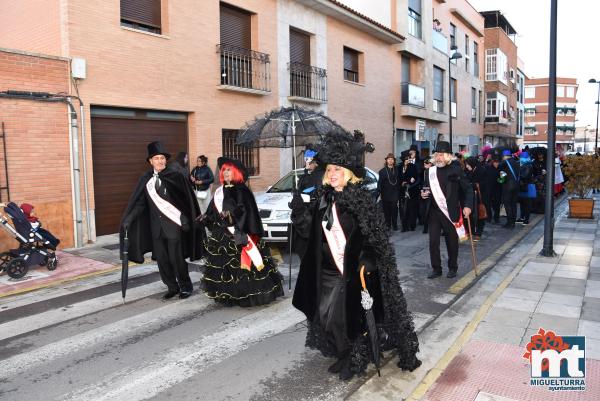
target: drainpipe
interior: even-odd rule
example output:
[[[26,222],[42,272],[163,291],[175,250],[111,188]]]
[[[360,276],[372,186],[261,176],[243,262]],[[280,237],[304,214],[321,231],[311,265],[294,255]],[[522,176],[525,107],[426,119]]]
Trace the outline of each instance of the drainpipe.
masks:
[[[73,183],[73,198],[75,213],[74,225],[75,227],[75,247],[83,247],[83,236],[82,213],[81,205],[80,184],[79,152],[78,130],[76,109],[74,107],[71,102],[71,98],[69,96],[66,100],[69,108],[70,125],[72,134],[71,137],[72,159]]]
[[[79,98],[80,106],[81,134],[82,150],[83,155],[82,159],[83,167],[84,194],[86,207],[86,217],[87,239],[87,243],[92,243],[91,221],[89,201],[88,181],[87,170],[87,154],[86,147],[85,124],[85,120],[84,107],[83,103]]]

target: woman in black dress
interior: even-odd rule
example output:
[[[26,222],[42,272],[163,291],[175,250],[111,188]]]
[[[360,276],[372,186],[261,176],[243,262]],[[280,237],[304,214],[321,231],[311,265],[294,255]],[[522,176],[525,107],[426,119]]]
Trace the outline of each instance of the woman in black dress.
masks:
[[[361,267],[364,273],[367,288],[373,300],[372,308],[378,328],[380,350],[396,349],[399,357],[398,367],[412,371],[422,363],[415,357],[418,350],[418,341],[410,314],[400,286],[394,253],[389,241],[389,234],[384,221],[368,191],[360,185],[365,172],[362,160],[365,150],[372,150],[372,144],[365,144],[363,134],[328,133],[319,146],[317,156],[320,165],[326,166],[322,187],[318,191],[314,201],[307,207],[299,196],[295,195],[290,205],[298,222],[303,220],[309,223],[301,225],[307,228],[308,248],[301,258],[300,270],[293,298],[293,305],[306,315],[308,324],[306,345],[321,351],[324,356],[336,357],[337,361],[328,369],[332,373],[339,374],[340,379],[347,380],[363,372],[374,357],[367,330],[365,312],[361,304]]]
[[[237,305],[246,307],[266,304],[283,295],[282,278],[269,251],[262,240],[263,228],[256,203],[253,194],[245,184],[246,171],[243,165],[237,160],[222,157],[218,159],[218,164],[221,186],[216,189],[203,220],[211,232],[205,242],[206,262],[202,285],[207,295],[216,301],[228,305]]]

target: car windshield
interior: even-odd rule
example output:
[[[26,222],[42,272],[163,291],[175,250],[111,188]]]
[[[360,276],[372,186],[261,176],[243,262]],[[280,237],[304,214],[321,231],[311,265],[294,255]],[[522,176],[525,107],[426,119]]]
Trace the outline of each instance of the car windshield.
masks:
[[[267,192],[269,193],[290,192],[292,191],[293,179],[294,175],[293,171],[287,174],[273,185]],[[297,172],[298,180],[304,173],[302,170]]]

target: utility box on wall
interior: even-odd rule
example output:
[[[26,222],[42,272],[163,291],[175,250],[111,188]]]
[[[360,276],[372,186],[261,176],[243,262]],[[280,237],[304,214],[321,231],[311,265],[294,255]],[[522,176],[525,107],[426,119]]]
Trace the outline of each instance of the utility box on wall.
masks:
[[[78,58],[76,57],[71,60],[71,72],[72,78],[77,79],[85,79],[86,77],[86,60],[82,58]]]

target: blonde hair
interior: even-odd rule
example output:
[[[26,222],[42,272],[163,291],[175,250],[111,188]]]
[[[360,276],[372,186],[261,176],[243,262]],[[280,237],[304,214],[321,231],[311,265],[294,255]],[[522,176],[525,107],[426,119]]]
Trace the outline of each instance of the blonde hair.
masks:
[[[355,184],[362,182],[362,178],[357,177],[352,171],[344,167],[340,166],[337,166],[343,169],[344,175],[344,179],[343,186],[346,186],[348,182]],[[325,173],[323,175],[322,184],[325,185],[331,185],[327,175],[327,169],[330,165],[334,165],[333,164],[329,164],[325,169]]]

